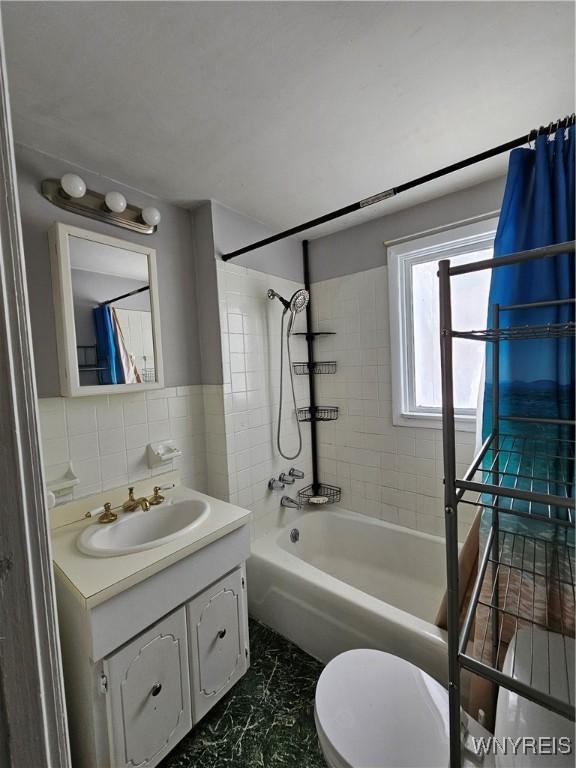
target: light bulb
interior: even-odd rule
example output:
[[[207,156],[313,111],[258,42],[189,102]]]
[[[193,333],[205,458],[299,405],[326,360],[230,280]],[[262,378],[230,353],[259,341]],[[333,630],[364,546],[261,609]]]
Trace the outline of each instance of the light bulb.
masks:
[[[151,207],[147,207],[142,210],[141,215],[142,218],[145,223],[151,226],[157,226],[161,219],[161,215],[158,209]]]
[[[70,173],[65,173],[60,180],[61,188],[68,197],[73,198],[82,198],[86,193],[86,185],[83,179],[78,175]]]
[[[116,191],[110,191],[105,196],[105,204],[108,209],[113,212],[117,213],[121,213],[125,210],[127,206],[127,202],[125,197],[120,192]]]

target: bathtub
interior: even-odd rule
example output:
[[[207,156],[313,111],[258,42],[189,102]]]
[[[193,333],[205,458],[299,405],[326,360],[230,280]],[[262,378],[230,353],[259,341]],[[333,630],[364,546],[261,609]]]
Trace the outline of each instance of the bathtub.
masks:
[[[447,677],[446,633],[433,624],[445,587],[445,549],[443,539],[343,510],[306,512],[285,528],[271,532],[252,542],[252,553],[247,564],[249,610],[252,616],[269,626],[324,663],[344,651],[355,648],[374,648],[390,652],[411,661],[445,684]],[[298,541],[291,541],[292,529],[298,530]]]

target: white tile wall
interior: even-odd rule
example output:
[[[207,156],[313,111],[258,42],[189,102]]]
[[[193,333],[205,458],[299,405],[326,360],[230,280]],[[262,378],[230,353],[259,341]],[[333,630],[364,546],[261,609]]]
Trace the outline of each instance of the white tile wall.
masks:
[[[296,497],[297,489],[312,482],[309,425],[302,424],[303,450],[298,459],[291,461],[282,458],[275,447],[279,395],[281,303],[267,299],[267,291],[270,286],[288,299],[302,284],[223,262],[218,262],[218,286],[221,318],[224,383],[221,393],[205,388],[207,442],[209,447],[208,467],[214,460],[218,469],[216,483],[220,489],[227,487],[230,500],[254,511],[254,532],[261,532],[269,526],[287,519],[291,515],[280,507],[281,492],[270,492],[267,488],[268,479],[294,466],[305,472],[305,479],[285,488],[284,494]],[[282,424],[282,444],[285,452],[292,453],[297,446],[297,428],[289,387],[288,364],[285,358],[284,393],[284,410]],[[297,402],[299,406],[308,405],[308,377],[295,376]],[[304,337],[292,337],[293,361],[307,360],[307,349]],[[305,330],[305,320],[303,313],[297,317],[296,330]]]
[[[199,490],[206,490],[206,468],[204,398],[203,386],[195,385],[129,394],[80,398],[43,398],[39,400],[41,438],[45,471],[48,479],[62,475],[69,460],[80,480],[73,493],[73,499],[124,485],[175,469],[179,469],[183,483]],[[150,441],[173,438],[183,454],[181,458],[172,461],[162,468],[149,470],[146,457],[146,446]],[[59,502],[69,501],[71,497],[60,497]]]
[[[387,267],[380,268],[316,283],[312,287],[312,310],[317,329],[335,331],[337,335],[326,337],[316,343],[317,359],[336,360],[339,366],[336,375],[317,376],[318,399],[340,406],[339,420],[319,425],[319,460],[322,480],[342,487],[342,507],[437,535],[444,535],[441,430],[397,427],[392,424],[390,350]],[[457,435],[457,456],[460,472],[464,470],[472,458],[474,435],[460,431]],[[464,536],[472,516],[472,510],[462,505],[460,515],[462,525],[460,534]]]

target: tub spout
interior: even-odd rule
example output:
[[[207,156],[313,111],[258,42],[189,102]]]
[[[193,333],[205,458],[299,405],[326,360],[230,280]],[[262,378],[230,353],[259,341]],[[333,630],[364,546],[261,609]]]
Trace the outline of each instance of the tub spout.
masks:
[[[286,508],[297,509],[301,509],[301,505],[296,501],[290,497],[285,495],[281,499],[281,506]]]

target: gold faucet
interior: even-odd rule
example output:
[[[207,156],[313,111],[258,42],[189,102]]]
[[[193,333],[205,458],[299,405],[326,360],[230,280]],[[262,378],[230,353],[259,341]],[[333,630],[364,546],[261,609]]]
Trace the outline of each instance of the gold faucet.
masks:
[[[114,522],[117,518],[117,513],[112,511],[112,507],[111,503],[104,503],[104,511],[99,515],[98,519],[98,523],[105,524]]]
[[[153,490],[153,495],[149,499],[149,505],[158,505],[165,501],[165,497],[159,493],[163,489],[159,486],[155,486]]]
[[[134,511],[140,507],[141,509],[146,511],[150,509],[150,505],[146,497],[141,497],[137,499],[134,496],[134,487],[129,487],[129,496],[128,500],[124,503],[122,507],[125,512],[129,512]]]

